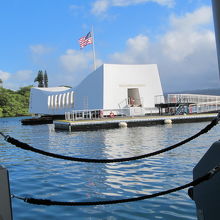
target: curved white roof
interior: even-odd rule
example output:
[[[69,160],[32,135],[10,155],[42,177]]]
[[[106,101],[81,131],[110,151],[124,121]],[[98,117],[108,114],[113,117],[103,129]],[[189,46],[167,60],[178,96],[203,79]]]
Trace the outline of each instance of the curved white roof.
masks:
[[[43,88],[39,87],[35,87],[31,89],[43,90],[41,91],[55,92],[59,92],[71,89],[68,87],[55,87]]]

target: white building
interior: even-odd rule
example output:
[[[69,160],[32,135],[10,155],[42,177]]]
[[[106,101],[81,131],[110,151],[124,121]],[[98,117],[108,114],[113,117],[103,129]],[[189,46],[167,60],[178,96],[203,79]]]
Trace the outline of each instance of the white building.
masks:
[[[30,99],[29,108],[29,112],[33,114],[48,115],[46,114],[53,115],[64,115],[66,111],[71,111],[73,108],[73,104],[74,94],[73,90],[67,87],[57,87],[45,88],[33,87],[32,89],[31,87]]]
[[[139,109],[147,111],[147,109],[155,107],[155,97],[163,95],[158,69],[156,64],[148,65],[133,65],[111,64],[104,64],[89,75],[74,89],[62,88],[58,92],[58,88],[32,88],[31,92],[30,111],[31,113],[46,114],[63,114],[68,111],[72,110],[99,109],[109,110],[124,109]]]

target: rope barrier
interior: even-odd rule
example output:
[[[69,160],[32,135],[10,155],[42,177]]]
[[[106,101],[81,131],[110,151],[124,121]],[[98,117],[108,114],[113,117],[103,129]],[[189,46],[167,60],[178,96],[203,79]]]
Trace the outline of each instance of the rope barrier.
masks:
[[[174,188],[164,191],[149,195],[145,195],[137,197],[115,200],[98,201],[90,202],[71,202],[55,201],[46,199],[26,198],[21,197],[13,195],[12,194],[12,198],[15,198],[23,201],[30,204],[41,205],[49,206],[53,205],[66,206],[89,206],[106,205],[124,203],[139,201],[157,197],[165,195],[182,190],[191,186],[196,186],[205,181],[207,181],[220,171],[220,166],[218,165],[213,169],[208,172],[208,173],[201,177],[200,177],[193,181],[184,185]]]
[[[1,135],[3,136],[5,140],[7,139],[7,135],[4,135],[1,131],[0,134]]]
[[[166,148],[153,152],[150,153],[137,156],[124,158],[110,159],[98,159],[82,158],[67,156],[44,151],[33,147],[25,143],[19,141],[13,138],[8,135],[4,135],[1,131],[0,133],[4,138],[5,140],[15,146],[24,150],[28,150],[37,153],[47,156],[60,159],[78,162],[97,163],[112,163],[125,162],[137,160],[146,158],[160,154],[174,149],[180,146],[189,142],[212,129],[213,127],[217,125],[219,120],[220,120],[220,113],[219,111],[217,117],[212,120],[211,123],[206,126],[206,127],[196,134],[176,144],[170,146]]]

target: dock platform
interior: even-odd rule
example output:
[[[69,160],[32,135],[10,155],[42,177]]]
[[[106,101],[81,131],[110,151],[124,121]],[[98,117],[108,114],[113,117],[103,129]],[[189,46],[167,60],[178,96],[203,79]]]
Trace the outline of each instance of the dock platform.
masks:
[[[103,129],[110,129],[117,128],[121,127],[122,123],[127,127],[131,127],[148,126],[159,124],[174,123],[188,123],[197,122],[210,121],[216,117],[218,113],[211,113],[207,114],[203,114],[185,115],[180,115],[160,116],[156,116],[134,117],[123,117],[107,118],[91,120],[82,120],[74,121],[60,120],[54,121],[54,123],[55,129],[62,130],[73,131],[71,132],[78,131],[87,131]]]

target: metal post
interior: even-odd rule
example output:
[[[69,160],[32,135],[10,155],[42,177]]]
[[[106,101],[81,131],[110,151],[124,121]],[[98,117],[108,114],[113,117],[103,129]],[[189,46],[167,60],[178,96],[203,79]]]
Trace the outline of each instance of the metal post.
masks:
[[[220,1],[218,0],[212,0],[213,16],[214,20],[215,32],[216,41],[217,51],[218,59],[219,71],[220,69]]]
[[[93,49],[93,53],[94,67],[94,72],[96,69],[96,60],[95,47],[95,39],[93,25],[92,28],[92,37],[93,39],[92,40],[93,44],[92,42]]]
[[[11,202],[10,191],[9,180],[8,173],[7,169],[1,166],[0,167],[0,220],[12,220],[12,213]]]
[[[190,189],[189,193],[192,199],[195,201],[197,210],[197,214],[198,220],[219,220],[220,218],[220,187],[219,189],[220,183],[220,173],[218,173],[209,180],[202,183]],[[215,167],[220,165],[220,141],[218,141],[213,144],[202,158],[198,163],[193,170],[193,178],[194,180],[204,175],[208,172]]]

